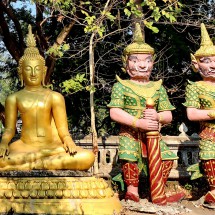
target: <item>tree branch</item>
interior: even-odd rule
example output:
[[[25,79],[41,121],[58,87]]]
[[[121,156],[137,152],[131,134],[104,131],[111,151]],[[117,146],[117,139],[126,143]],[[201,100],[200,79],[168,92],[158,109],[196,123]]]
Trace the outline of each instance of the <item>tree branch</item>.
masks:
[[[21,56],[23,55],[25,46],[22,32],[21,27],[18,20],[14,14],[11,9],[5,6],[1,0],[0,2],[0,21],[1,33],[3,36],[3,41],[9,52],[16,61],[18,62]],[[15,37],[12,34],[9,29],[8,24],[5,18],[4,14],[8,14],[7,15],[13,22],[15,26],[15,29],[17,32],[19,40],[17,41]]]
[[[55,43],[54,42],[53,46],[57,46],[56,47],[61,45],[65,40],[68,35],[71,32],[73,25],[74,27],[75,21],[71,21],[69,24],[64,27],[58,36]],[[45,81],[46,84],[49,83],[51,75],[53,71],[55,64],[56,60],[54,55],[52,55],[47,58],[46,63],[48,68]]]

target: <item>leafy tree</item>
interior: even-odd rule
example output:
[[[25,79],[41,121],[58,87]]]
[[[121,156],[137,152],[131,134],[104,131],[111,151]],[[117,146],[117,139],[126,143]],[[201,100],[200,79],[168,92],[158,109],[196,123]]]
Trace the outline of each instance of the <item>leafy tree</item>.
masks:
[[[99,134],[116,134],[117,128],[114,123],[110,120],[107,107],[110,97],[111,89],[117,74],[126,79],[126,75],[121,70],[121,54],[124,47],[132,41],[133,23],[139,21],[143,26],[146,42],[152,45],[156,50],[157,58],[153,74],[153,79],[162,78],[174,105],[179,108],[174,112],[174,120],[171,126],[164,128],[164,132],[175,134],[180,123],[184,121],[188,124],[182,104],[186,79],[197,80],[199,76],[191,72],[189,54],[198,48],[200,32],[199,30],[200,22],[204,21],[212,36],[214,32],[214,5],[211,1],[183,0],[179,1],[173,0],[126,0],[121,1],[113,0],[103,0],[79,1],[75,0],[57,1],[52,0],[28,1],[4,1],[0,0],[0,34],[4,46],[0,46],[1,50],[6,48],[13,58],[13,64],[7,65],[11,68],[15,68],[18,61],[24,50],[25,46],[23,37],[27,32],[27,25],[31,24],[36,37],[40,52],[46,59],[48,70],[46,81],[51,87],[65,95],[71,130],[75,133],[81,129],[86,135],[90,132],[92,113],[89,106],[90,100],[89,92],[93,93],[93,98],[95,113],[95,124]],[[13,69],[7,71],[17,78]],[[22,3],[21,7],[14,6],[15,3]],[[35,8],[35,14],[30,12],[30,8]],[[179,114],[185,116],[179,118]],[[3,63],[2,68],[7,66]],[[7,70],[1,69],[2,73]],[[90,79],[90,75],[95,80]],[[104,10],[106,4],[108,7]]]

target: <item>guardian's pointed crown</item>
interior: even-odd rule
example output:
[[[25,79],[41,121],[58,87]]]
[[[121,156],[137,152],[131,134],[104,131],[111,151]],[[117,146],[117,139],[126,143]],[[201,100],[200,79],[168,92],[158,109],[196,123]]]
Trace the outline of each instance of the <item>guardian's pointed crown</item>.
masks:
[[[200,48],[195,52],[194,56],[197,57],[211,56],[215,56],[215,46],[213,44],[212,40],[210,38],[206,28],[204,24],[205,23],[201,23],[201,41]]]
[[[143,54],[154,54],[154,48],[153,48],[145,42],[145,40],[142,34],[141,28],[139,23],[136,23],[135,26],[134,39],[132,43],[127,46],[124,50],[123,54],[126,56],[126,55],[142,53]]]

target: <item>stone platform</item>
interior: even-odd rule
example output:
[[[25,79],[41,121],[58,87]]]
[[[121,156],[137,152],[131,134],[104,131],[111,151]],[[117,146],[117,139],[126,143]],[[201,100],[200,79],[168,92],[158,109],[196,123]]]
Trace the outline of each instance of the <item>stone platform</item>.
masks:
[[[119,213],[122,208],[120,201],[113,191],[110,185],[103,179],[92,176],[91,173],[82,171],[74,171],[64,170],[58,171],[34,170],[32,171],[10,171],[0,172],[0,213],[4,214],[10,211],[16,214],[82,214],[97,215],[95,214],[104,215],[111,215],[114,213]]]

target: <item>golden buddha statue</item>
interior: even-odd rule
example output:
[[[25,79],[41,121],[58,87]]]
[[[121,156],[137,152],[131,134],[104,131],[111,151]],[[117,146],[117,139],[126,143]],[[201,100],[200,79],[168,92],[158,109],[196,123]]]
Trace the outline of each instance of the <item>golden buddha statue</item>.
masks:
[[[26,39],[27,47],[22,57],[19,62],[18,73],[24,88],[21,90],[12,94],[6,99],[5,110],[5,128],[0,145],[0,171],[7,170],[23,170],[42,169],[55,170],[59,169],[76,170],[88,170],[94,163],[95,157],[93,152],[76,146],[68,131],[67,117],[64,98],[60,93],[44,88],[44,81],[47,69],[45,65],[45,60],[39,53],[39,51],[36,46],[36,42],[30,26],[29,27],[29,32]],[[20,139],[14,142],[10,143],[15,134],[16,128],[16,123],[18,114],[19,112],[23,123],[21,135]]]

